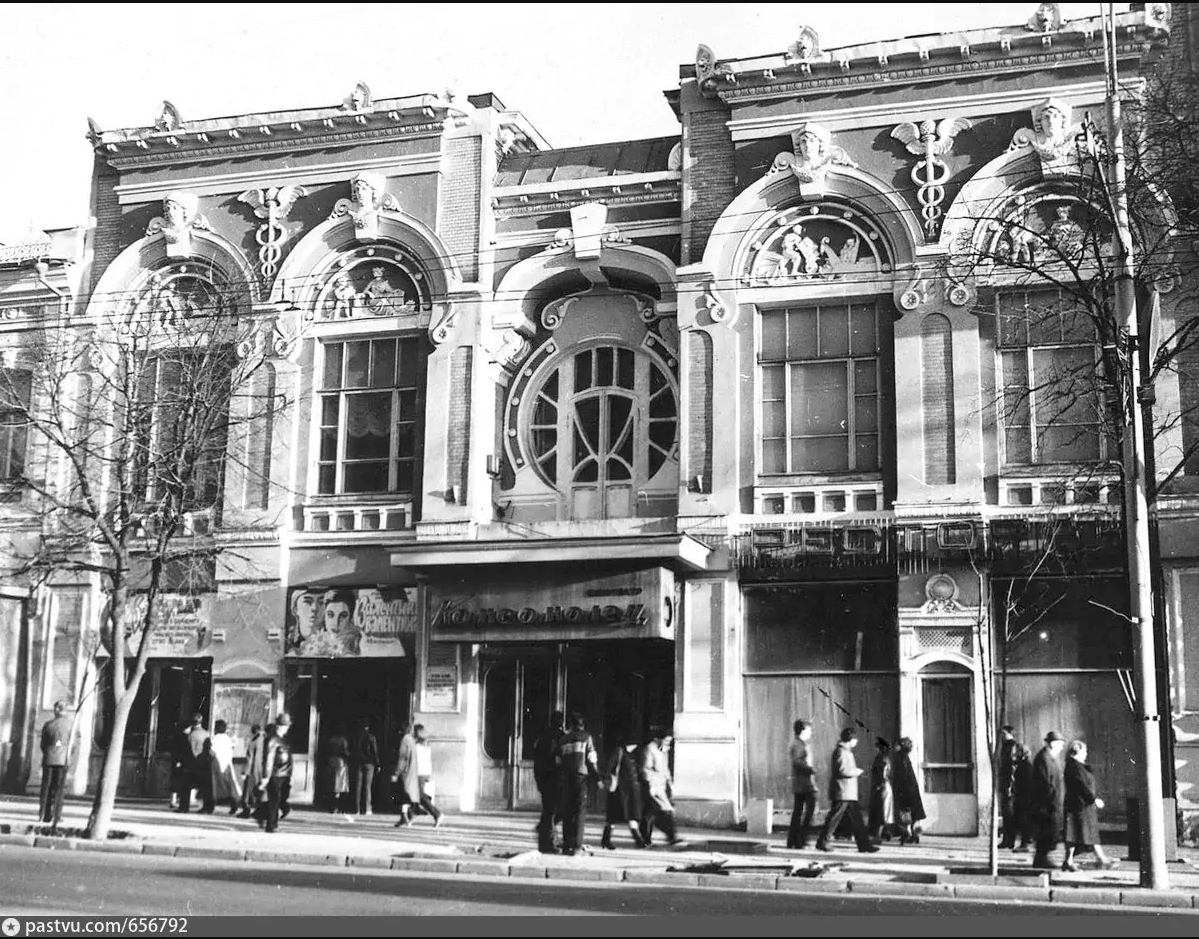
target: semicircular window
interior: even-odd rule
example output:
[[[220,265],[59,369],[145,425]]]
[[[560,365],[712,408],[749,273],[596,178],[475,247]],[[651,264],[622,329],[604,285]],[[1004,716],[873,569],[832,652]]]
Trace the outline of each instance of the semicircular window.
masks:
[[[570,497],[572,518],[624,517],[635,513],[635,497],[676,455],[678,431],[677,400],[673,380],[668,371],[650,355],[627,347],[597,346],[565,354],[554,363],[538,385],[527,414],[526,442],[535,468],[547,483]]]

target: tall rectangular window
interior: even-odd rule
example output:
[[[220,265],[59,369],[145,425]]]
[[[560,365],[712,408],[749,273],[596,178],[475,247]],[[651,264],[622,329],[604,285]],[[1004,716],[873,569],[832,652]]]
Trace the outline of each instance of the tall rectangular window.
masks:
[[[410,493],[414,491],[417,459],[418,424],[419,352],[417,339],[390,338],[329,343],[324,346],[324,372],[321,393],[317,491],[322,494],[361,493]]]
[[[1101,397],[1098,378],[1098,346],[1096,325],[1088,313],[1057,290],[1004,292],[996,297],[1003,390],[1002,411],[1006,464],[1029,464],[1099,460],[1104,455],[1105,443],[1101,429]]]
[[[847,303],[843,301],[819,306],[762,311],[761,318],[760,372],[762,395],[761,436],[762,444],[762,473],[830,473],[879,469],[879,424],[880,402],[878,308],[876,303]]]
[[[24,370],[4,369],[0,371],[0,479],[7,480],[18,479],[24,474],[27,442],[27,416],[30,405],[32,373]]]

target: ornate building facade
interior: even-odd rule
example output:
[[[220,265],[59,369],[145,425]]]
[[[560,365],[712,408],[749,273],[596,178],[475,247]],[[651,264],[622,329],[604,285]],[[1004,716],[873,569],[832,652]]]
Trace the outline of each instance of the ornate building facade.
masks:
[[[338,107],[189,121],[167,102],[153,127],[94,132],[94,217],[77,310],[120,297],[179,316],[230,303],[271,366],[257,391],[289,404],[231,444],[216,504],[195,522],[245,563],[218,564],[209,584],[172,607],[127,747],[127,792],[165,792],[170,735],[194,708],[243,730],[284,706],[294,715],[299,797],[320,798],[322,745],[340,724],[370,719],[388,752],[412,718],[431,732],[441,799],[457,810],[533,806],[532,744],[554,710],[583,710],[601,743],[671,725],[679,813],[715,825],[735,822],[752,799],[790,800],[786,746],[795,717],[815,718],[817,752],[830,751],[842,725],[915,744],[933,832],[978,833],[990,815],[992,730],[1003,718],[1031,746],[1050,729],[1088,739],[1104,792],[1136,792],[1134,724],[1117,453],[1095,414],[1054,404],[1042,393],[1045,375],[1102,361],[1102,337],[1081,327],[1058,291],[1019,273],[1052,249],[1055,264],[1075,262],[1098,222],[1076,139],[1104,103],[1102,31],[1097,19],[1062,23],[1056,4],[1042,4],[1027,24],[829,49],[806,27],[784,53],[724,61],[705,45],[669,94],[682,136],[558,150],[493,96],[374,99],[363,83]],[[1196,643],[1189,598],[1199,553],[1181,524],[1164,549],[1173,669]],[[1121,74],[1134,77],[1166,42],[1167,15],[1152,5],[1117,17]],[[96,583],[52,586],[44,629],[67,637],[101,606]],[[98,761],[105,715],[84,703],[82,753]],[[1182,429],[1159,436],[1162,461],[1186,448]],[[1159,409],[1185,395],[1177,381],[1158,390]],[[1180,492],[1175,514],[1193,518],[1192,496]],[[83,760],[73,778],[80,791],[94,774]]]

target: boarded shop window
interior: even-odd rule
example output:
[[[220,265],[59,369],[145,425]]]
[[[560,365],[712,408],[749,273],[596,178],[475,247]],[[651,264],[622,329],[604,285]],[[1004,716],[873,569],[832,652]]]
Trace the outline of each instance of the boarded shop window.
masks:
[[[893,582],[872,583],[794,584],[747,589],[745,594],[748,671],[755,672],[896,670],[898,666],[897,589]]]
[[[1118,579],[1075,578],[1070,580],[1054,579],[996,581],[993,589],[996,606],[996,622],[1006,626],[999,636],[1006,648],[1006,665],[1009,671],[1048,669],[1112,669],[1132,667],[1131,629],[1125,617],[1128,605],[1126,584]]]
[[[974,792],[972,749],[972,679],[968,669],[947,663],[938,663],[921,675],[921,703],[924,746],[923,763],[925,792],[931,793],[970,793]]]
[[[48,670],[43,707],[49,708],[59,700],[75,703],[79,692],[81,653],[80,644],[85,605],[85,593],[80,590],[56,590],[53,595],[51,645],[47,659]]]
[[[689,601],[687,627],[685,631],[687,644],[686,705],[688,709],[721,709],[724,703],[723,696],[724,645],[723,632],[723,585],[703,582],[689,585]]]
[[[285,677],[284,698],[284,708],[289,715],[292,722],[287,738],[293,753],[303,755],[309,752],[310,711],[312,699],[313,670],[311,666],[288,666]]]

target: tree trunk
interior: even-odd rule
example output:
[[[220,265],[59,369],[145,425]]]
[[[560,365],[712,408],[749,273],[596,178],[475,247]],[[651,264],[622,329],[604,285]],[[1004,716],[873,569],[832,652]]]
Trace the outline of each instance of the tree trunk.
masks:
[[[119,782],[128,719],[144,674],[136,670],[122,698],[116,702],[111,738],[107,746],[85,837],[94,840],[107,840],[111,824]],[[113,696],[117,695],[116,684],[118,677],[114,670],[114,681]]]

